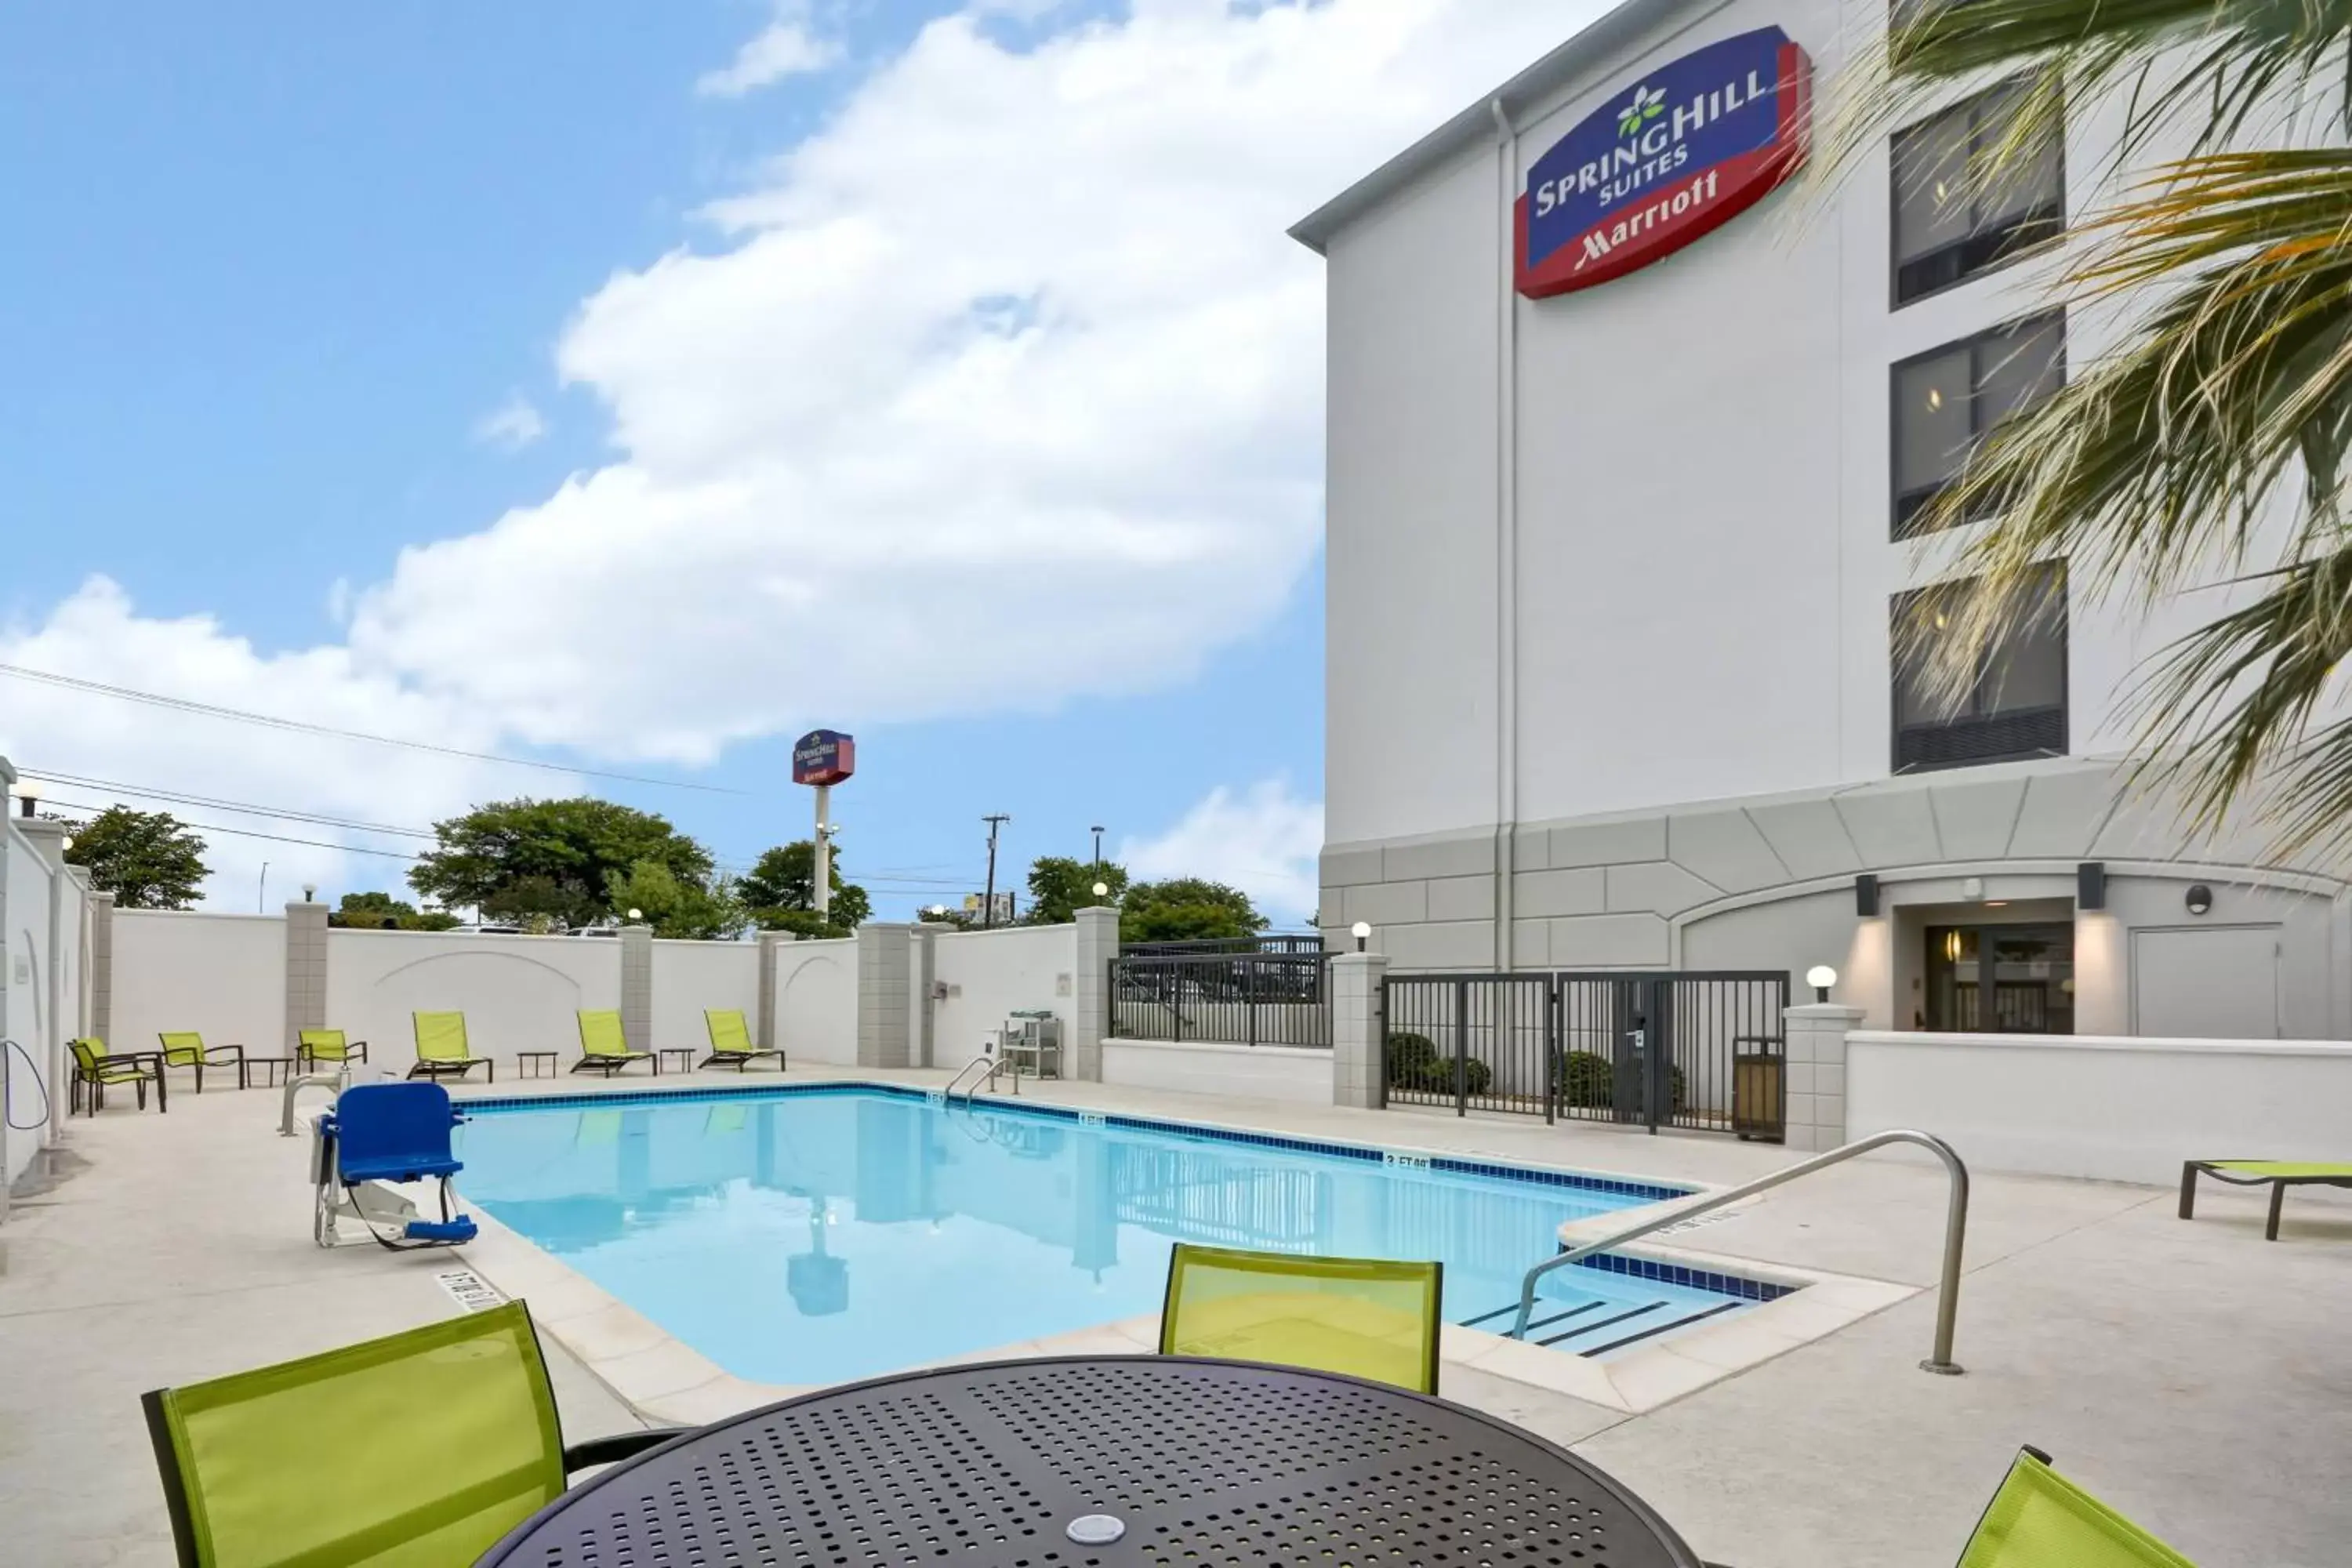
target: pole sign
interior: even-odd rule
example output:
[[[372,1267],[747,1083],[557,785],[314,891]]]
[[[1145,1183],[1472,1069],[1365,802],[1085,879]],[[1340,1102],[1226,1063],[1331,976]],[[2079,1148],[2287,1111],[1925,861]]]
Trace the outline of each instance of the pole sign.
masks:
[[[1545,298],[1612,280],[1679,249],[1745,210],[1800,167],[1807,152],[1811,66],[1804,51],[1778,28],[1763,28],[1712,44],[1650,72],[1567,132],[1534,163],[1515,208],[1517,290],[1528,298]]]
[[[817,730],[803,735],[794,744],[793,755],[793,781],[797,784],[829,786],[852,777],[855,766],[855,741],[851,735],[827,730]]]

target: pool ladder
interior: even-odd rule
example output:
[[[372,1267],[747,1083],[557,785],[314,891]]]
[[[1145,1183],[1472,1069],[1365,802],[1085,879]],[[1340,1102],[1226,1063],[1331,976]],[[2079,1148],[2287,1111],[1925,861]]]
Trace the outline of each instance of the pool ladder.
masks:
[[[951,1104],[955,1094],[968,1074],[978,1068],[985,1068],[965,1093],[966,1104],[970,1106],[980,1089],[986,1088],[992,1089],[993,1080],[1009,1064],[1009,1058],[995,1058],[992,1049],[974,1058],[957,1073],[947,1087],[943,1098],[946,1103]],[[1017,1097],[1019,1079],[1017,1072],[1013,1078],[1013,1092]]]
[[[1871,1135],[1654,1218],[1567,1249],[1529,1269],[1524,1277],[1516,1319],[1507,1337],[1525,1340],[1536,1302],[1537,1283],[1542,1276],[1584,1258],[1888,1144],[1902,1142],[1924,1147],[1939,1157],[1949,1177],[1949,1194],[1932,1357],[1918,1363],[1923,1371],[1954,1376],[1964,1370],[1951,1360],[1969,1189],[1968,1171],[1957,1152],[1943,1139],[1917,1131],[1894,1130]]]

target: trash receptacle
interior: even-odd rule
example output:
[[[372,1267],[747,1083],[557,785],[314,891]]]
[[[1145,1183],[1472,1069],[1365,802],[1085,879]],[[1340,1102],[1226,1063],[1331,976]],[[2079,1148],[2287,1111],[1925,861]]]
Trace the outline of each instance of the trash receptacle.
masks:
[[[1733,1071],[1733,1131],[1743,1140],[1783,1141],[1785,1131],[1785,1062],[1783,1039],[1777,1037],[1740,1037],[1734,1041]]]

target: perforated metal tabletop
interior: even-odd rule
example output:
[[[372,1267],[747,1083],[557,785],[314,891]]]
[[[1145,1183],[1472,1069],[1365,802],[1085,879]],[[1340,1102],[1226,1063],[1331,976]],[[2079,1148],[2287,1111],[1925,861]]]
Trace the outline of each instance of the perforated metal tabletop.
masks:
[[[1349,1378],[1224,1361],[1138,1356],[1005,1362],[914,1373],[818,1392],[705,1428],[583,1482],[512,1533],[480,1562],[522,1568],[843,1568],[937,1563],[976,1568],[1214,1568],[1218,1565],[1489,1565],[1493,1568],[1696,1568],[1698,1560],[1662,1520],[1612,1479],[1554,1445],[1470,1409]]]

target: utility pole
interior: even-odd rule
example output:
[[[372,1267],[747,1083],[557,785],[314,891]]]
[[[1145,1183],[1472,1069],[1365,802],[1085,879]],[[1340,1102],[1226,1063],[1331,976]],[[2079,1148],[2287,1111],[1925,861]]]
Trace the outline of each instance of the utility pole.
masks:
[[[983,928],[992,927],[993,922],[993,896],[995,867],[999,827],[1012,819],[1007,814],[990,814],[982,819],[988,825],[988,864],[986,888],[983,897]]]
[[[1094,843],[1092,867],[1098,868],[1102,865],[1101,841],[1105,827],[1100,825],[1094,825],[1091,828]]]

